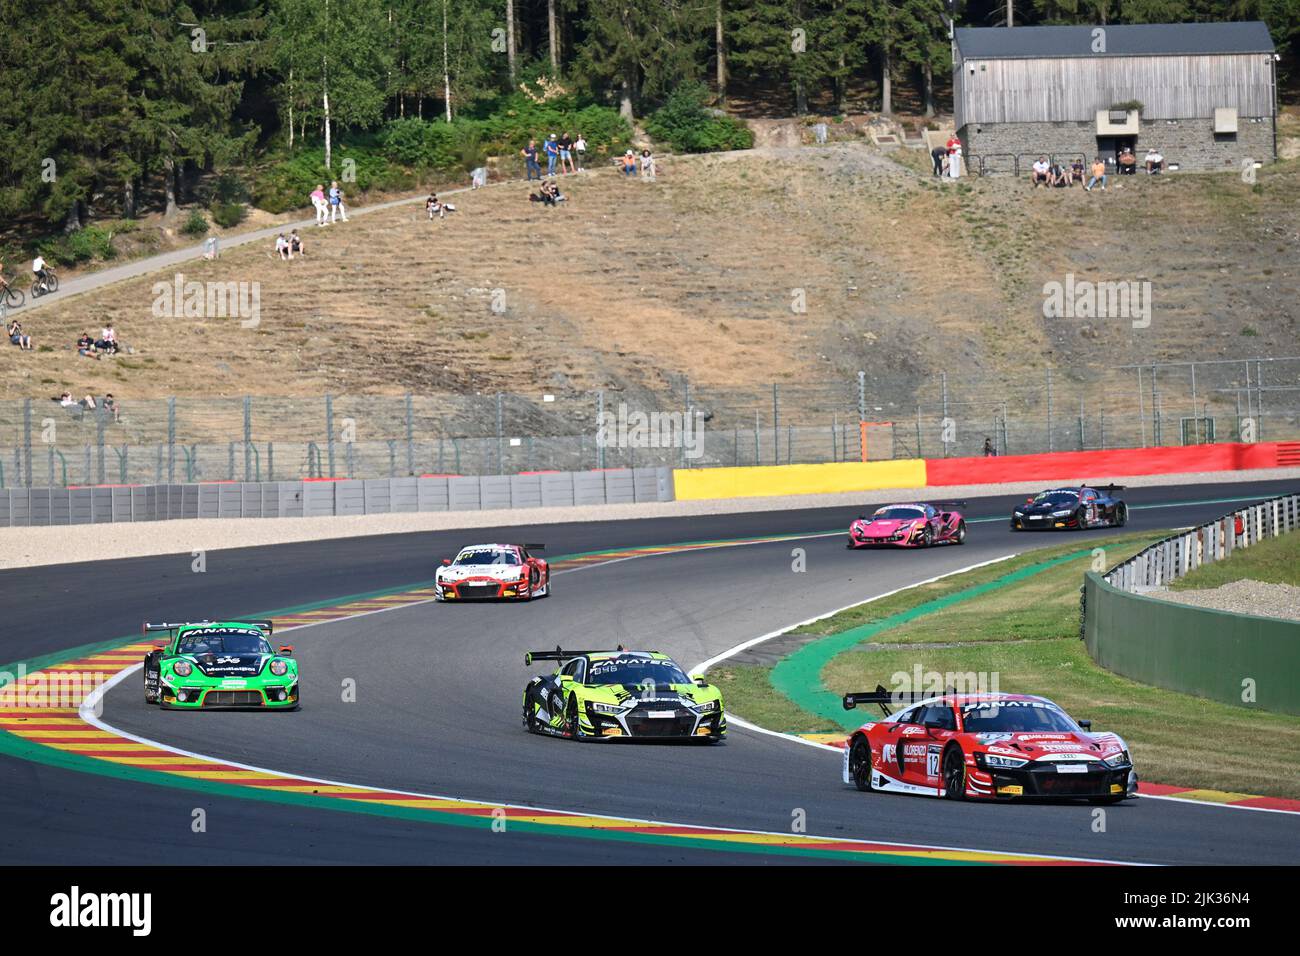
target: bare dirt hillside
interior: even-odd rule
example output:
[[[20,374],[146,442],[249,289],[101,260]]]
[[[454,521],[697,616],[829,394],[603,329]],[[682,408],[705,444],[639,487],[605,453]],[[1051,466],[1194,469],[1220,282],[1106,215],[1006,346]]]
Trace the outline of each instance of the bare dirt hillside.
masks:
[[[683,377],[715,387],[842,380],[868,368],[872,392],[902,401],[941,370],[998,387],[1036,374],[1048,364],[1104,369],[1130,361],[1297,354],[1300,285],[1300,162],[1290,161],[1262,170],[1254,187],[1235,174],[1127,178],[1105,193],[1034,189],[1009,179],[934,181],[923,153],[853,144],[771,147],[740,154],[662,160],[658,182],[628,181],[606,170],[562,182],[570,201],[553,210],[527,202],[524,184],[510,184],[455,196],[459,212],[433,224],[413,205],[305,232],[309,257],[283,263],[263,244],[184,268],[185,278],[258,283],[261,324],[246,330],[233,318],[156,318],[154,282],[173,282],[174,272],[137,279],[21,316],[39,351],[0,350],[0,398],[110,391],[129,400],[170,395],[311,395],[325,392],[538,391],[673,387]],[[1119,319],[1045,319],[1042,286],[1070,274],[1099,281],[1150,281],[1154,310],[1147,329]],[[78,356],[72,344],[82,330],[95,334],[109,320],[134,352],[96,361]]]

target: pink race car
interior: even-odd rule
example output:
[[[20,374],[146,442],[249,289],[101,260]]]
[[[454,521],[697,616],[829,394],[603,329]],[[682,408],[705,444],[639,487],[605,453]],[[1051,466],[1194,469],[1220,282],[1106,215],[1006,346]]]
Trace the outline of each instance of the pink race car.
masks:
[[[963,544],[966,536],[966,524],[961,513],[952,509],[967,504],[964,502],[943,502],[935,504],[922,503],[891,504],[879,508],[870,516],[862,515],[850,525],[848,547],[852,549],[877,546],[914,547],[928,547],[935,544]]]

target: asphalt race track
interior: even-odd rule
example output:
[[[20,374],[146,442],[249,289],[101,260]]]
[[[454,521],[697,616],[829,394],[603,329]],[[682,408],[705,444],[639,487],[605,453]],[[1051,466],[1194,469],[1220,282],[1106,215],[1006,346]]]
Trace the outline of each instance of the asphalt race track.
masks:
[[[840,783],[838,754],[733,727],[724,745],[583,744],[525,734],[520,725],[520,692],[532,673],[522,662],[528,648],[625,646],[664,650],[689,667],[758,634],[954,569],[1029,548],[1105,537],[1111,531],[1012,534],[1005,523],[1015,496],[971,500],[968,544],[927,550],[848,552],[842,535],[674,553],[575,569],[554,576],[553,597],[526,605],[417,605],[297,630],[291,637],[304,672],[304,708],[296,714],[162,712],[144,704],[135,675],[108,693],[102,718],[120,730],[214,757],[316,778],[472,799],[701,825],[789,832],[793,812],[805,811],[808,833],[825,836],[1152,863],[1293,863],[1298,825],[1290,815],[1143,798],[1110,809],[1106,833],[1092,833],[1092,807],[1080,805],[986,805],[860,793]],[[173,556],[0,572],[0,660],[12,661],[137,632],[142,619],[229,618],[431,579],[438,560],[473,540],[545,541],[551,555],[642,545],[795,533],[842,532],[855,509],[836,509],[413,534],[213,552],[199,575],[182,540]],[[89,775],[0,755],[0,863],[634,863],[788,862],[776,857],[461,828],[226,797]],[[1130,530],[1187,525],[1219,516],[1239,501],[1292,490],[1294,481],[1129,489]],[[191,810],[207,810],[207,833],[190,832]],[[791,572],[793,547],[807,549],[807,572]],[[340,685],[355,679],[357,702],[343,703]]]

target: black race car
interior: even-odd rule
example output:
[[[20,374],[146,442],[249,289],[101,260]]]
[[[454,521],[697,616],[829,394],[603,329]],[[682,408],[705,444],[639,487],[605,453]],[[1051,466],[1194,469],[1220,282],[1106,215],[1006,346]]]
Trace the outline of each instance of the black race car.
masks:
[[[1084,485],[1049,489],[1027,499],[1025,503],[1016,507],[1011,518],[1010,525],[1012,531],[1046,529],[1081,529],[1103,527],[1122,527],[1127,523],[1128,510],[1126,504],[1114,495],[1124,487],[1112,484],[1096,486]]]

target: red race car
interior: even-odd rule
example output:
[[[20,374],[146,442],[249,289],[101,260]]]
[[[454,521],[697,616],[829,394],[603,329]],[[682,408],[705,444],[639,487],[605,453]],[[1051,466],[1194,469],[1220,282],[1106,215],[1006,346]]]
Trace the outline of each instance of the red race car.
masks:
[[[436,599],[440,601],[483,599],[512,599],[527,600],[550,595],[550,575],[548,563],[544,559],[534,556],[530,551],[541,549],[543,545],[482,544],[463,548],[454,559],[445,559],[436,574]]]
[[[880,685],[874,692],[846,694],[842,702],[846,710],[863,703],[881,706],[885,719],[862,725],[846,743],[842,767],[843,780],[863,791],[887,791],[952,799],[1084,798],[1094,803],[1114,803],[1136,794],[1137,778],[1126,743],[1115,733],[1091,733],[1089,720],[1075,721],[1053,702],[1042,697],[997,693],[958,694],[954,691],[924,699],[924,694],[893,694]],[[905,708],[897,714],[890,713],[891,703]]]
[[[967,505],[963,502],[955,502],[890,504],[879,508],[870,516],[861,515],[850,524],[847,547],[853,549],[880,546],[909,547],[928,547],[935,544],[963,544],[966,537],[966,524],[961,513],[955,509]]]

